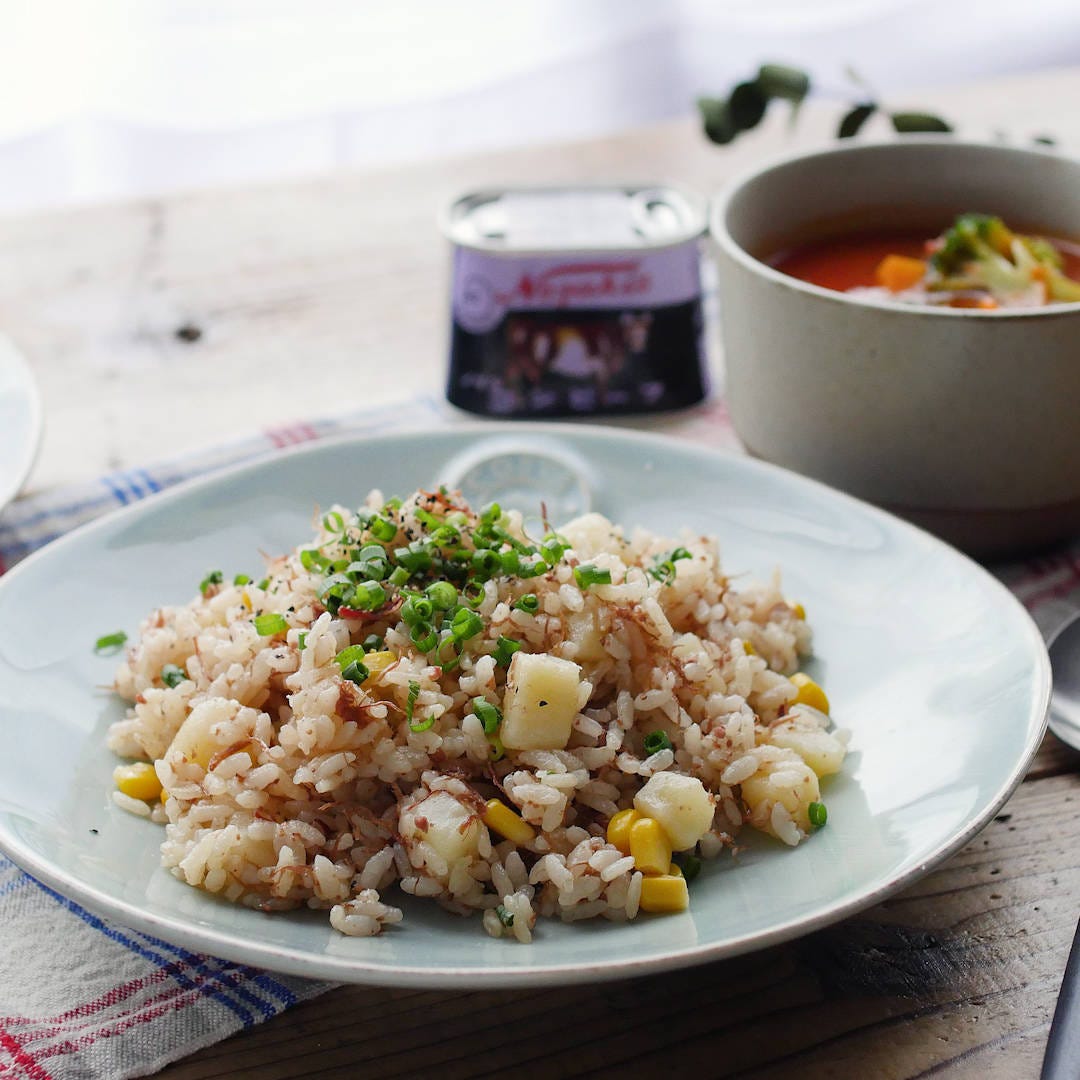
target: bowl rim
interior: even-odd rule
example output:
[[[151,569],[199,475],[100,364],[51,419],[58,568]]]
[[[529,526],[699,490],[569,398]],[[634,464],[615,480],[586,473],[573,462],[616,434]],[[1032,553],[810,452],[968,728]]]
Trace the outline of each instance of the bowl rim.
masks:
[[[935,147],[945,154],[957,150],[984,150],[1009,155],[1068,162],[1080,171],[1080,158],[1073,153],[1052,148],[1016,146],[973,139],[958,139],[950,134],[925,134],[850,141],[843,144],[796,150],[774,155],[736,174],[709,200],[709,233],[716,244],[729,258],[750,272],[780,286],[824,301],[894,314],[902,311],[908,318],[999,320],[1015,320],[1071,318],[1080,313],[1080,302],[1059,302],[1036,308],[1003,308],[991,310],[907,304],[894,300],[857,296],[813,284],[783,273],[751,254],[735,240],[726,224],[727,212],[734,198],[753,182],[766,175],[802,162],[820,158],[856,156],[865,152],[881,151],[903,153],[909,149]]]

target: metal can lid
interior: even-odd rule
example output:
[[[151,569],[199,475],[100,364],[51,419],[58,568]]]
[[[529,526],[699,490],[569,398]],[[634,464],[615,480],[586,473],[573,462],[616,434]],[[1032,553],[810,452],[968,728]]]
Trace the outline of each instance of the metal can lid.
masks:
[[[669,185],[630,185],[618,186],[539,187],[478,191],[455,199],[442,218],[443,232],[458,246],[511,254],[556,251],[619,251],[664,247],[692,240],[704,234],[707,218],[706,201],[696,193]]]

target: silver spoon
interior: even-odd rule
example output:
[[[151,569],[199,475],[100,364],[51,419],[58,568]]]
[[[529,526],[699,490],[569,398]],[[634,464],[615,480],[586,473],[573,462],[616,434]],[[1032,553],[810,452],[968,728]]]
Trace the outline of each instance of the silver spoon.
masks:
[[[1064,975],[1050,1031],[1041,1074],[1042,1080],[1076,1080],[1080,1075],[1080,925],[1078,925]],[[1050,641],[1048,648],[1053,674],[1053,689],[1049,725],[1054,734],[1074,748],[1080,749],[1080,613],[1062,627]]]

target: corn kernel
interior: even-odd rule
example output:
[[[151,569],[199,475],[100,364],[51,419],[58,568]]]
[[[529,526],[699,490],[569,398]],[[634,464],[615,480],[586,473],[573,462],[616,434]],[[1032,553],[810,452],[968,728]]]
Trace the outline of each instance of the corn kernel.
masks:
[[[166,789],[162,788],[160,795],[160,801],[163,806],[167,803],[169,797],[169,793]]]
[[[672,849],[670,841],[661,825],[653,819],[643,817],[631,824],[629,832],[629,848],[637,869],[645,873],[665,874],[671,863]]]
[[[241,595],[242,604],[247,611],[252,611],[253,607],[249,592],[245,589]]]
[[[635,808],[630,808],[619,811],[610,818],[607,828],[606,837],[608,842],[616,847],[625,855],[630,854],[630,830],[632,825],[643,816]]]
[[[152,764],[147,762],[138,762],[128,765],[119,765],[114,770],[113,776],[117,789],[123,794],[136,799],[149,801],[159,798],[163,789]]]
[[[671,863],[667,872],[669,876],[684,877],[681,869],[676,863]]]
[[[645,877],[642,881],[640,904],[641,910],[653,913],[672,913],[686,910],[689,905],[689,896],[686,881],[681,876],[667,875]]]
[[[792,605],[792,612],[797,619],[801,620],[805,620],[806,616],[806,612],[802,603],[797,602]]]
[[[746,655],[756,655],[756,649],[750,641],[744,639],[743,644],[743,650]]]
[[[369,673],[369,679],[380,675],[398,659],[392,651],[370,651],[365,654],[363,662]]]
[[[809,706],[827,714],[830,708],[828,699],[822,688],[805,673],[800,672],[791,676],[791,681],[797,688],[795,703]]]
[[[532,841],[536,835],[534,829],[517,814],[508,808],[504,803],[497,799],[491,799],[486,802],[486,807],[482,819],[485,824],[500,835],[518,845],[525,845]]]

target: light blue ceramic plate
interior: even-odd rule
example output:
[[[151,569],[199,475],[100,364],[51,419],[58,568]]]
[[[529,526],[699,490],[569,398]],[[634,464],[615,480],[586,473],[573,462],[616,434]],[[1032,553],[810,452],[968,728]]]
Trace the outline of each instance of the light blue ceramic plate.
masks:
[[[26,480],[36,456],[41,437],[42,419],[38,392],[28,365],[21,355],[7,338],[0,334],[0,509],[16,496]]]
[[[868,506],[777,468],[655,437],[570,426],[482,427],[320,444],[184,486],[90,526],[49,546],[0,580],[0,847],[27,870],[88,908],[188,948],[305,976],[394,985],[475,987],[557,983],[632,976],[761,948],[833,922],[898,890],[957,849],[991,818],[1020,779],[1043,733],[1051,676],[1042,640],[1018,602],[986,572],[942,543]],[[300,912],[271,917],[233,906],[180,884],[158,866],[159,827],[116,810],[109,799],[114,758],[102,747],[105,728],[123,709],[104,689],[116,663],[93,655],[96,636],[123,627],[131,634],[152,606],[187,600],[208,567],[252,571],[259,551],[281,552],[307,539],[314,505],[358,501],[371,485],[391,494],[458,475],[478,495],[513,492],[577,510],[588,503],[621,523],[671,531],[683,524],[721,536],[727,571],[763,575],[783,567],[787,592],[805,604],[817,638],[812,669],[828,689],[836,721],[854,732],[845,772],[824,785],[829,824],[795,851],[759,837],[737,858],[712,863],[692,887],[691,912],[621,925],[540,923],[531,947],[486,938],[479,924],[405,898],[405,922],[374,939],[346,939],[329,928],[325,914]]]

